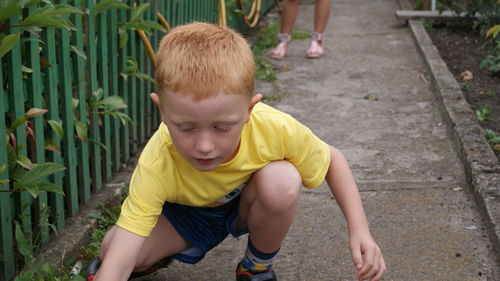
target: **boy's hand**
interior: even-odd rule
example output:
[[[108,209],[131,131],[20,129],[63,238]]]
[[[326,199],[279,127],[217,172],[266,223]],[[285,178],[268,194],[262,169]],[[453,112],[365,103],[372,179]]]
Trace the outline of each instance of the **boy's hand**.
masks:
[[[386,265],[380,249],[369,233],[354,233],[350,235],[350,249],[354,264],[358,272],[358,280],[364,280],[377,281],[381,279],[386,270]]]

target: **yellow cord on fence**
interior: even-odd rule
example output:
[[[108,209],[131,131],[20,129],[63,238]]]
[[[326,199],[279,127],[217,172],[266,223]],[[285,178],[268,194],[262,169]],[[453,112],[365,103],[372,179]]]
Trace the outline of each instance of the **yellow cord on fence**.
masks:
[[[226,10],[225,4],[225,0],[219,0],[219,26],[226,27],[227,27]]]
[[[146,49],[148,55],[154,67],[155,65],[156,67],[156,56],[154,51],[144,31],[139,29],[136,29],[136,31],[144,45]]]
[[[169,32],[171,29],[171,27],[168,22],[163,16],[160,12],[157,12],[157,16],[159,21],[161,25],[165,28],[166,32]]]
[[[255,27],[259,21],[260,17],[261,3],[262,5],[261,0],[253,0],[248,14],[245,14],[246,9],[244,4],[242,0],[236,0],[236,4],[239,10],[241,11],[242,17],[246,25],[251,28]]]

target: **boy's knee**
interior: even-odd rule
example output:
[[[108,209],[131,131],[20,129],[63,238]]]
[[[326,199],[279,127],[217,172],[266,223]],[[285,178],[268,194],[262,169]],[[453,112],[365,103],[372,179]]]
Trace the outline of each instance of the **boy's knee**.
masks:
[[[277,212],[281,212],[285,211],[296,204],[300,192],[300,188],[302,183],[300,175],[294,165],[287,161],[276,161],[269,164],[258,172],[256,181],[257,187],[257,196],[258,200],[272,211]]]

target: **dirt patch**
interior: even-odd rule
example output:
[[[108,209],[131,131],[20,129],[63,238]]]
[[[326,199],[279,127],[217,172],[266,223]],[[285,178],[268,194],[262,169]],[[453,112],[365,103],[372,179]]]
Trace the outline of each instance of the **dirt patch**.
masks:
[[[478,35],[463,27],[457,27],[445,25],[435,27],[427,28],[427,31],[438,49],[443,59],[446,63],[450,71],[461,86],[463,92],[468,102],[473,110],[480,119],[480,125],[485,129],[489,129],[493,131],[498,135],[500,134],[500,75],[493,73],[486,68],[480,66],[481,62],[491,49],[491,46],[484,46],[484,40]],[[500,149],[494,149],[493,149],[500,160]]]

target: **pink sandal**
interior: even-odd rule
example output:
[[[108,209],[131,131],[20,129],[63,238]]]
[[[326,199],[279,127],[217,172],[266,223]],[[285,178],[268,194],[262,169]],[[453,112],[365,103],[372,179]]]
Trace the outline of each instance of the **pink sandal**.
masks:
[[[284,33],[280,33],[278,37],[280,43],[267,55],[272,59],[281,60],[286,56],[288,47],[288,43],[291,39],[291,35],[289,34]]]
[[[322,44],[323,38],[323,34],[318,33],[314,32],[312,35],[312,40],[309,48],[306,53],[306,57],[309,58],[317,58],[321,57],[324,51]]]

